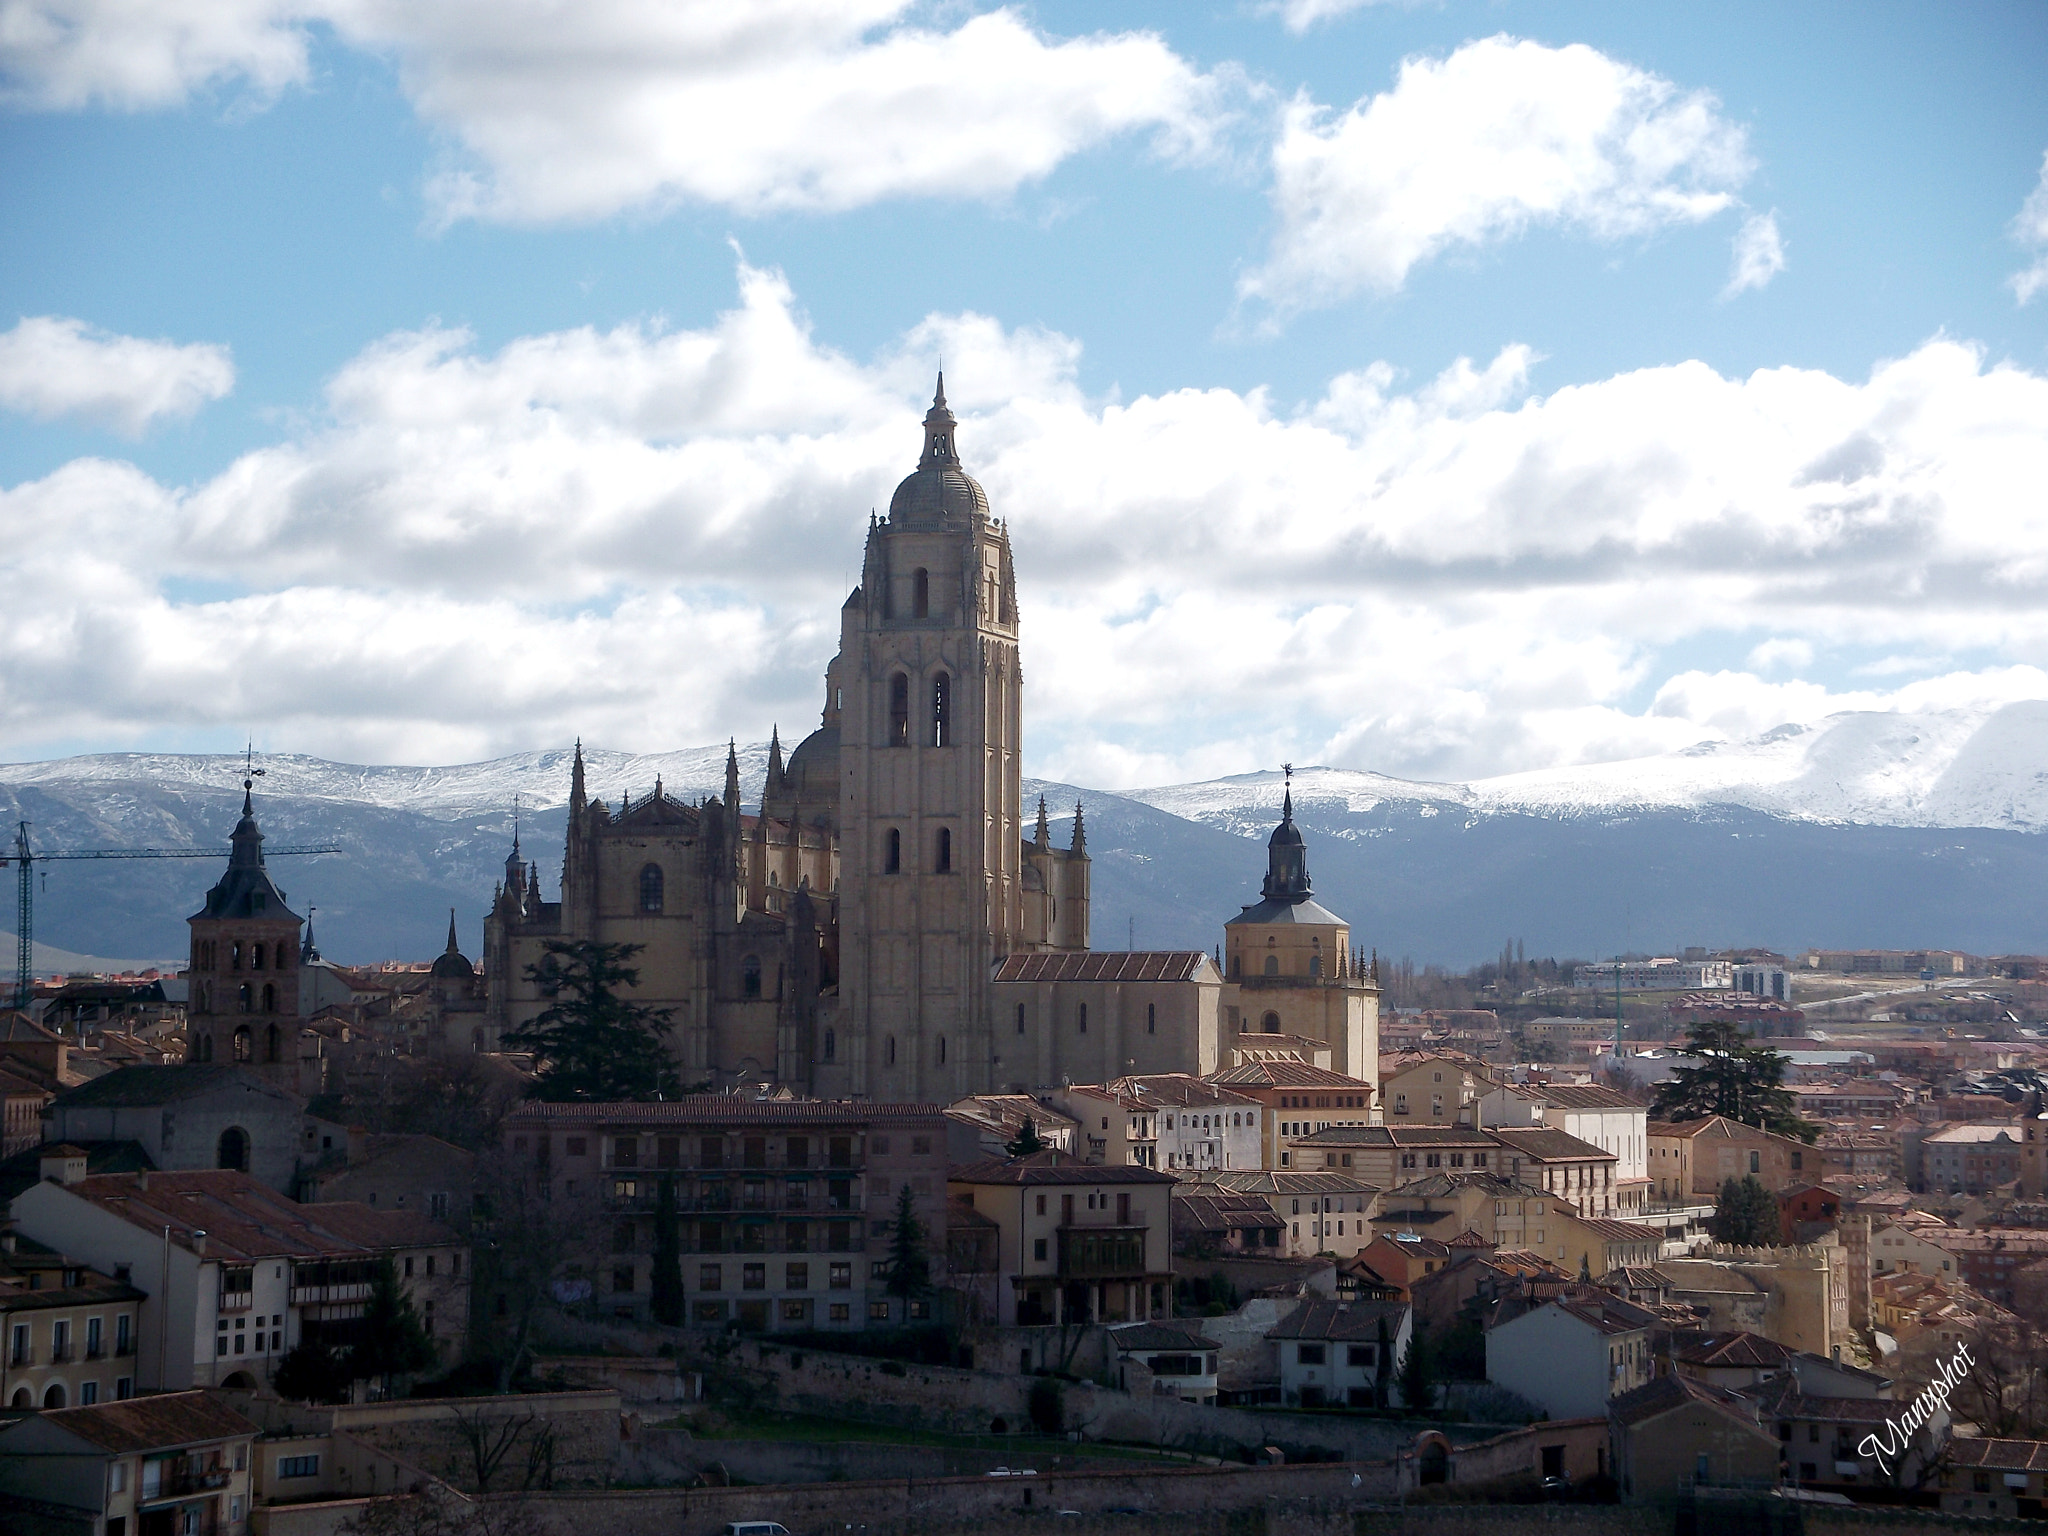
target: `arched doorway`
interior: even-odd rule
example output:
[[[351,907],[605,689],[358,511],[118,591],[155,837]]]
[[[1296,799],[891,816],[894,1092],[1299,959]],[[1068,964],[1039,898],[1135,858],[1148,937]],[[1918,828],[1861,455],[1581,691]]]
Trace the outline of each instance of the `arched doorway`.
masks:
[[[1416,1448],[1418,1485],[1446,1484],[1449,1478],[1449,1463],[1450,1443],[1440,1432],[1428,1431],[1419,1436]]]
[[[224,1389],[235,1390],[254,1390],[258,1384],[250,1372],[238,1370],[229,1375],[221,1384]]]
[[[42,1405],[43,1409],[63,1409],[66,1405],[66,1394],[64,1385],[60,1382],[52,1382],[44,1393]]]
[[[29,1389],[24,1386],[16,1389],[11,1399],[10,1406],[16,1408],[27,1409],[33,1407],[33,1397]]]
[[[250,1141],[247,1133],[242,1128],[231,1126],[221,1133],[217,1148],[217,1168],[248,1172],[250,1165]]]

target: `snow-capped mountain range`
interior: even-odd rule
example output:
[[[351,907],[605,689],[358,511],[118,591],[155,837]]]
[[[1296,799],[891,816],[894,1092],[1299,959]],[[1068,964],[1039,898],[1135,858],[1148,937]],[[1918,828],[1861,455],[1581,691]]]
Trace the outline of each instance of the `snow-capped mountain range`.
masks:
[[[1927,828],[1983,827],[2035,832],[2048,829],[2048,701],[2029,701],[1992,709],[1905,714],[1865,712],[1839,714],[1811,725],[1788,724],[1743,742],[1705,742],[1677,752],[1631,760],[1530,771],[1455,784],[1406,781],[1373,773],[1314,767],[1295,771],[1296,804],[1341,805],[1352,815],[1392,804],[1473,816],[1508,814],[1565,817],[1606,817],[1733,808],[1818,823]],[[1201,783],[1132,791],[1128,795],[1176,815],[1250,835],[1268,829],[1281,804],[1283,775],[1267,771]]]
[[[1534,953],[1585,956],[1686,944],[1950,945],[1985,952],[2048,949],[2048,836],[2048,746],[2048,701],[1914,715],[1858,713],[1643,759],[1527,772],[1456,785],[1321,767],[1297,768],[1292,784],[1321,900],[1354,921],[1359,941],[1421,961],[1468,964],[1520,936]],[[515,831],[551,895],[560,854],[571,754],[554,749],[452,767],[360,766],[290,755],[264,755],[258,805],[273,846],[336,841],[346,854],[280,862],[277,874],[336,959],[423,956],[438,949],[451,906],[472,945]],[[1098,947],[1213,947],[1223,921],[1257,894],[1265,838],[1278,815],[1284,775],[1277,770],[1115,794],[1064,784],[1029,781],[1056,808],[1086,801],[1094,866],[1094,935]],[[242,756],[133,753],[0,765],[0,816],[30,820],[36,848],[221,846],[239,808]],[[45,864],[36,936],[77,953],[175,956],[183,951],[183,920],[218,873],[206,860]],[[649,755],[585,748],[589,792],[613,804],[655,788],[689,799],[721,791],[727,747],[711,745]],[[768,745],[739,747],[744,796],[759,797]]]

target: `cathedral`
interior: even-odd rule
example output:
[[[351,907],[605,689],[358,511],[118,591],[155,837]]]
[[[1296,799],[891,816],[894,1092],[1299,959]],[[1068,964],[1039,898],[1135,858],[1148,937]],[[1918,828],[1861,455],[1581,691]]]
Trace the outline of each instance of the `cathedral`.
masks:
[[[977,1091],[1028,1091],[1137,1073],[1216,1070],[1244,1035],[1309,1038],[1329,1048],[1335,1069],[1371,1080],[1377,1063],[1377,989],[1350,949],[1348,927],[1313,902],[1291,798],[1272,847],[1265,899],[1228,926],[1229,978],[1203,951],[1122,953],[1089,950],[1090,869],[1083,809],[1076,805],[1069,847],[1052,846],[1044,803],[1028,813],[1022,798],[1020,619],[1008,527],[961,464],[941,375],[917,468],[896,487],[886,517],[870,517],[861,579],[841,608],[840,650],[827,669],[820,725],[785,757],[776,738],[758,813],[743,811],[736,753],[729,751],[723,794],[692,802],[654,788],[613,808],[587,794],[580,746],[574,761],[558,901],[543,900],[538,871],[515,845],[485,926],[485,1035],[493,1041],[546,1006],[527,974],[555,940],[638,944],[636,1001],[671,1012],[670,1044],[686,1082],[774,1081],[818,1097],[947,1102]]]

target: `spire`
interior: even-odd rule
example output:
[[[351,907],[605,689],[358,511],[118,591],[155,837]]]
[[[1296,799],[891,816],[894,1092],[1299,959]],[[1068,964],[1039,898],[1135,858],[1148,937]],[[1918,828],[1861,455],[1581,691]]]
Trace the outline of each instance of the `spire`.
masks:
[[[459,953],[456,916],[456,909],[451,906],[446,952],[452,954]]]
[[[958,468],[959,462],[954,436],[957,424],[946,403],[941,372],[932,406],[924,419],[925,447],[918,468]]]
[[[736,816],[740,799],[739,769],[736,754],[736,740],[730,738],[726,770],[724,796],[728,812]]]
[[[538,911],[541,902],[540,889],[538,883],[538,870],[537,863],[528,865],[527,902],[527,910],[530,914]]]
[[[779,725],[771,726],[771,745],[764,789],[764,801],[771,796],[779,796],[785,788],[785,769],[782,750],[779,739]]]
[[[579,736],[576,740],[572,768],[572,782],[570,796],[570,813],[572,818],[580,817],[587,807],[585,768]]]
[[[321,958],[314,937],[313,916],[318,908],[309,906],[301,950],[300,965],[316,964]]]
[[[1306,900],[1312,895],[1312,886],[1306,864],[1305,846],[1301,833],[1294,825],[1291,795],[1291,764],[1283,764],[1288,786],[1284,793],[1282,820],[1269,839],[1269,870],[1261,891],[1265,900],[1282,902],[1292,905]]]
[[[1037,851],[1043,852],[1049,849],[1049,828],[1047,806],[1045,798],[1042,794],[1039,798],[1037,823],[1034,845]]]
[[[1082,803],[1077,798],[1070,850],[1070,856],[1086,856],[1086,844]]]

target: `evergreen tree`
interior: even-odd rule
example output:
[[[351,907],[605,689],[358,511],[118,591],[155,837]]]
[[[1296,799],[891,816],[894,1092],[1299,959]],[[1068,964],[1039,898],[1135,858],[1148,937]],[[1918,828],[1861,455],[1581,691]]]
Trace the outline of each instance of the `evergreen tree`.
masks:
[[[1005,1151],[1012,1158],[1028,1157],[1042,1150],[1045,1145],[1033,1118],[1026,1116],[1017,1137],[1005,1145]]]
[[[350,1397],[351,1375],[348,1362],[329,1349],[315,1343],[302,1341],[283,1355],[272,1383],[280,1396],[289,1401],[325,1404],[346,1403]]]
[[[1408,1347],[1403,1354],[1398,1367],[1398,1379],[1404,1406],[1411,1409],[1428,1409],[1434,1404],[1435,1368],[1426,1336],[1418,1322],[1413,1329]]]
[[[886,1270],[886,1289],[890,1295],[905,1299],[921,1297],[931,1290],[929,1261],[924,1228],[915,1213],[911,1189],[906,1181],[900,1188],[890,1241],[890,1255]]]
[[[1745,1246],[1774,1246],[1781,1240],[1778,1201],[1756,1176],[1750,1175],[1739,1181],[1732,1176],[1725,1180],[1718,1197],[1710,1229],[1716,1241]]]
[[[1775,1049],[1753,1045],[1737,1024],[1722,1020],[1695,1021],[1680,1052],[1699,1065],[1677,1068],[1672,1078],[1661,1085],[1650,1111],[1650,1119],[1680,1122],[1718,1115],[1734,1121],[1812,1142],[1817,1138],[1819,1127],[1796,1116],[1792,1093],[1782,1085],[1785,1060]]]
[[[1382,1312],[1377,1321],[1377,1342],[1373,1391],[1375,1408],[1384,1408],[1388,1405],[1394,1366],[1389,1326],[1387,1316]]]
[[[663,1040],[672,1027],[672,1010],[647,1007],[620,995],[639,984],[639,970],[628,963],[644,945],[551,940],[541,961],[527,967],[526,976],[551,1004],[526,1025],[505,1034],[504,1043],[514,1049],[533,1051],[539,1060],[536,1096],[547,1101],[643,1101],[680,1091],[680,1082]]]
[[[675,1175],[666,1173],[661,1176],[655,1220],[655,1238],[650,1307],[655,1321],[670,1326],[679,1326],[684,1320],[684,1291],[680,1253],[679,1224],[675,1203]]]
[[[388,1390],[394,1377],[421,1371],[432,1365],[438,1353],[431,1335],[399,1280],[396,1266],[388,1254],[378,1259],[355,1342],[348,1353],[348,1369],[355,1379],[378,1378]]]

